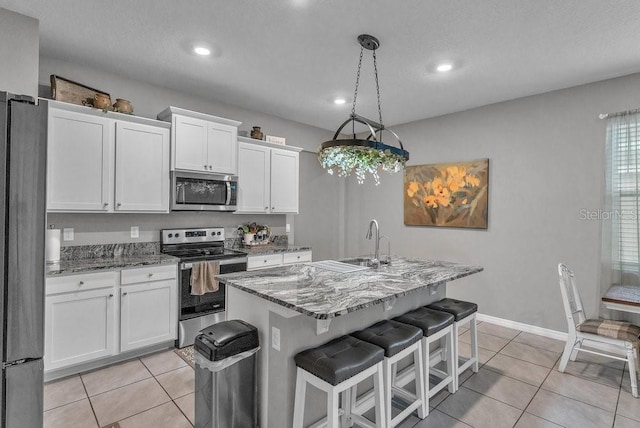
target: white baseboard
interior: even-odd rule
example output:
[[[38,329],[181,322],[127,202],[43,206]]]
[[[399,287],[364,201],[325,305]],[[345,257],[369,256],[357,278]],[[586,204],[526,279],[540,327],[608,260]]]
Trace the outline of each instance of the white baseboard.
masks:
[[[477,315],[477,321],[484,321],[505,327],[519,330],[530,333],[535,334],[553,339],[559,340],[563,342],[567,340],[567,333],[518,322],[483,314],[479,313]]]

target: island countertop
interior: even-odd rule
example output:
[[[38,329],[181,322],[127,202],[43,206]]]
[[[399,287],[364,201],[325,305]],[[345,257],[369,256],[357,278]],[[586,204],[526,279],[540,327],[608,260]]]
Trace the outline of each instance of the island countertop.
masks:
[[[304,264],[247,272],[242,272],[219,275],[218,280],[226,284],[317,319],[329,319],[371,306],[435,285],[483,271],[482,267],[441,261],[423,260],[401,257],[393,257],[391,263],[375,269],[368,269],[350,273],[339,273]]]

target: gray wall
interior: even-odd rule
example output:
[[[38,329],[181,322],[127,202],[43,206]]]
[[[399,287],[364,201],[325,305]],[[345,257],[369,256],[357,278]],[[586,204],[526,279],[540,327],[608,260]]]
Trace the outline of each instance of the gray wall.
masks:
[[[35,19],[0,8],[0,90],[20,94],[30,95],[34,97],[38,96],[39,32],[39,21]]]
[[[317,161],[308,163],[304,160],[316,156],[304,152],[301,156],[300,215],[239,215],[228,213],[116,214],[49,214],[48,222],[57,228],[74,227],[75,240],[71,242],[62,242],[63,246],[103,243],[155,241],[159,239],[159,230],[163,228],[180,227],[221,226],[227,228],[227,234],[233,231],[237,225],[254,221],[270,225],[278,235],[285,232],[285,223],[291,224],[291,235],[295,237],[295,244],[318,246],[318,254],[328,258],[335,247],[316,240],[316,230],[323,230],[329,243],[339,241],[335,217],[318,216],[318,201],[335,200],[335,192],[331,186],[326,188],[315,180],[308,181],[307,177],[321,175],[322,171]],[[197,96],[156,86],[53,58],[40,57],[39,81],[41,85],[49,85],[50,75],[55,74],[106,91],[114,101],[115,97],[128,99],[133,103],[135,115],[156,119],[157,114],[170,105],[241,121],[240,130],[250,130],[252,126],[260,125],[264,133],[287,137],[287,145],[296,146],[315,151],[321,142],[331,138],[331,132],[310,126],[264,114],[250,111],[204,99]],[[139,226],[140,238],[130,239],[130,226]],[[294,230],[298,224],[305,230]]]
[[[382,175],[382,185],[377,187],[369,182],[361,185],[350,179],[346,191],[346,253],[352,255],[370,252],[372,243],[363,239],[370,218],[379,219],[382,234],[390,236],[394,253],[411,256],[441,259],[485,266],[485,272],[452,283],[447,290],[449,296],[478,302],[481,313],[552,329],[566,331],[557,275],[557,263],[563,262],[573,269],[588,313],[597,314],[600,296],[599,282],[600,222],[581,220],[580,209],[595,210],[602,207],[604,187],[604,149],[606,121],[597,119],[599,113],[620,111],[640,106],[640,74],[620,78],[524,98],[394,127],[411,154],[411,165],[490,158],[489,230],[463,230],[427,227],[408,227],[403,225],[403,177]]]

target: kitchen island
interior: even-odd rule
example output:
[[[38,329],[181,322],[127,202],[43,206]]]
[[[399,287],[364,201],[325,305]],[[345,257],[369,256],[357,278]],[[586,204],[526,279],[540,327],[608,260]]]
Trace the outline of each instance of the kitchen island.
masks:
[[[261,428],[291,426],[295,388],[295,364],[292,357],[301,351],[324,343],[334,338],[366,327],[380,320],[392,318],[445,297],[445,282],[481,272],[483,267],[444,262],[394,257],[390,263],[379,267],[345,273],[324,269],[320,263],[303,264],[264,270],[221,275],[217,278],[227,285],[227,319],[242,319],[258,327],[261,349],[258,354],[259,419]],[[318,393],[318,400],[308,399],[308,403],[318,404],[307,408],[310,421],[322,416],[325,399],[318,391],[308,391],[309,394]]]

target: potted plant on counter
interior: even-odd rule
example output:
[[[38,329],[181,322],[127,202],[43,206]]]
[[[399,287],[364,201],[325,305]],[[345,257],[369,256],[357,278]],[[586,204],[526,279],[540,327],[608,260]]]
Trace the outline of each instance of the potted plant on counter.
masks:
[[[241,230],[243,234],[243,243],[246,245],[250,245],[265,244],[269,242],[270,234],[270,228],[265,225],[257,225],[255,222],[250,224],[240,226],[238,230]]]

